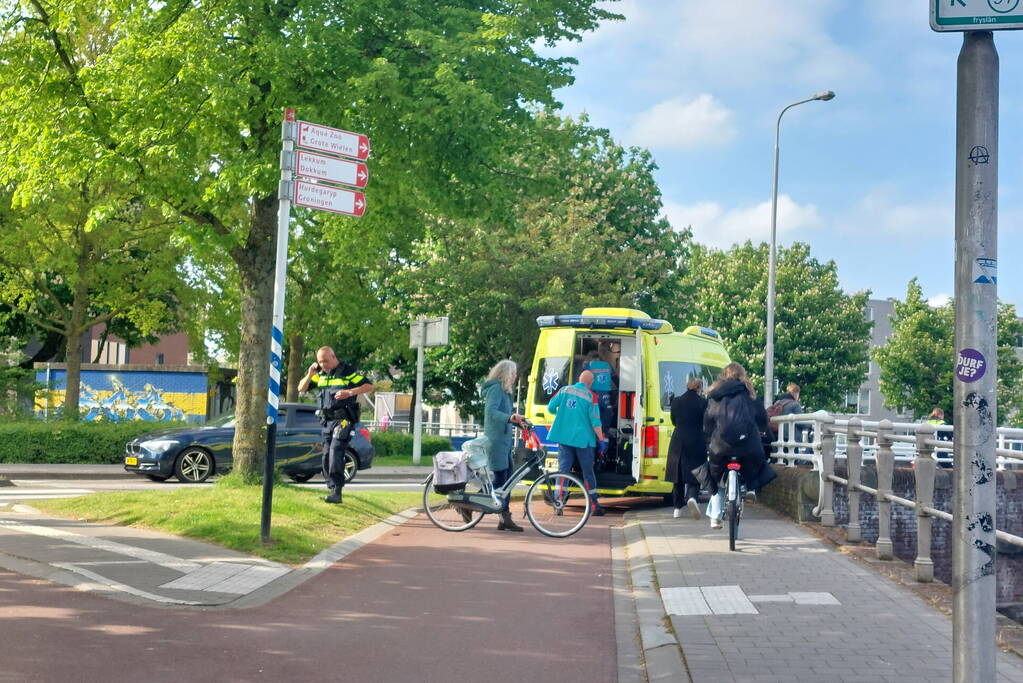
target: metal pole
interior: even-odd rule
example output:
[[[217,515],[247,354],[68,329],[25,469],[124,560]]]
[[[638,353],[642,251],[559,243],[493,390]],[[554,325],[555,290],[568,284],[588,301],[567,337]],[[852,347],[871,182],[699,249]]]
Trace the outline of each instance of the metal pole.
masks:
[[[954,681],[958,683],[994,681],[996,677],[995,480],[997,348],[997,296],[995,270],[997,255],[997,165],[999,62],[991,31],[966,32],[958,61],[957,80],[955,322],[954,449],[953,644]]]
[[[791,108],[801,104],[817,100],[827,101],[834,98],[834,93],[830,91],[824,91],[811,97],[789,104],[782,109],[777,118],[774,151],[774,164],[770,245],[767,304],[767,322],[765,356],[765,381],[764,398],[765,406],[769,406],[773,403],[774,389],[774,361],[776,264],[777,198],[778,194],[780,123],[785,112]]]
[[[281,176],[278,195],[279,203],[277,235],[276,270],[275,276],[267,415],[267,449],[264,465],[260,535],[263,544],[270,543],[270,529],[274,475],[276,438],[281,377],[284,311],[287,264],[288,242],[290,227],[291,183],[293,164],[295,109],[286,109],[282,129]]]
[[[422,448],[422,401],[424,366],[424,352],[426,332],[426,322],[424,316],[419,316],[418,321],[417,356],[416,395],[414,410],[414,431],[413,454],[413,464],[420,465]]]

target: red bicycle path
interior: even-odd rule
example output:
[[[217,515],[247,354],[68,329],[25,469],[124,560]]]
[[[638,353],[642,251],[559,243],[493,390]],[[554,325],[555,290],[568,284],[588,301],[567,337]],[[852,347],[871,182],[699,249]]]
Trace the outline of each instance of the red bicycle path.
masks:
[[[583,530],[568,539],[548,539],[527,525],[524,533],[497,532],[496,517],[487,516],[477,528],[463,533],[443,532],[420,515],[334,564],[321,574],[265,605],[248,609],[179,609],[139,607],[0,569],[0,681],[223,681],[340,681],[373,682],[485,680],[489,683],[555,678],[561,682],[600,683],[617,679],[609,529],[618,515],[592,519]]]

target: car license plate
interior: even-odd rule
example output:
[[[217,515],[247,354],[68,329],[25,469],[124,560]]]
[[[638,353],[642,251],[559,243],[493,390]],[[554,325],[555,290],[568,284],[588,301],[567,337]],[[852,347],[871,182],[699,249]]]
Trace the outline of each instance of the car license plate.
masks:
[[[125,464],[127,465],[131,465],[133,466],[138,464],[138,459],[139,458],[130,456],[125,458]]]

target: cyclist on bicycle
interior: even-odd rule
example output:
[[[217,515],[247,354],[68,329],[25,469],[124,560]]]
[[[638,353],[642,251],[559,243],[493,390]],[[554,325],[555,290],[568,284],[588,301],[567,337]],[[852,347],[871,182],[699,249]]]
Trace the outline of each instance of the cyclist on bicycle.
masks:
[[[723,368],[717,380],[708,393],[708,406],[704,416],[703,428],[708,442],[709,463],[708,470],[708,481],[703,482],[713,494],[707,508],[711,529],[721,529],[724,510],[724,491],[718,487],[727,464],[734,458],[740,463],[742,479],[748,483],[759,481],[761,470],[765,463],[765,455],[760,436],[768,429],[766,410],[762,403],[756,399],[756,393],[748,378],[745,368],[740,363],[732,362]]]

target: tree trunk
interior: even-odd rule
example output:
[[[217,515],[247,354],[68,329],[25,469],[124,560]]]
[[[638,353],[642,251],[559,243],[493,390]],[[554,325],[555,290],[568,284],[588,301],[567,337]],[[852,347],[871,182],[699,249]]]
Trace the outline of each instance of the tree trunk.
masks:
[[[233,444],[233,468],[249,480],[261,474],[265,455],[264,427],[266,419],[271,329],[272,325],[276,246],[277,201],[275,197],[254,199],[252,208],[249,234],[243,246],[232,249],[231,254],[239,269],[240,281],[242,326],[238,363],[236,418],[236,426]]]
[[[88,293],[88,284],[86,276],[85,258],[79,257],[78,277],[73,297],[70,322],[67,327],[66,352],[66,384],[62,412],[63,420],[80,420],[80,381],[82,357],[82,336],[86,329],[85,322]]]
[[[297,402],[299,398],[298,385],[300,380],[304,375],[305,369],[304,358],[304,336],[299,332],[293,332],[289,338],[288,369],[286,399],[289,402]]]

